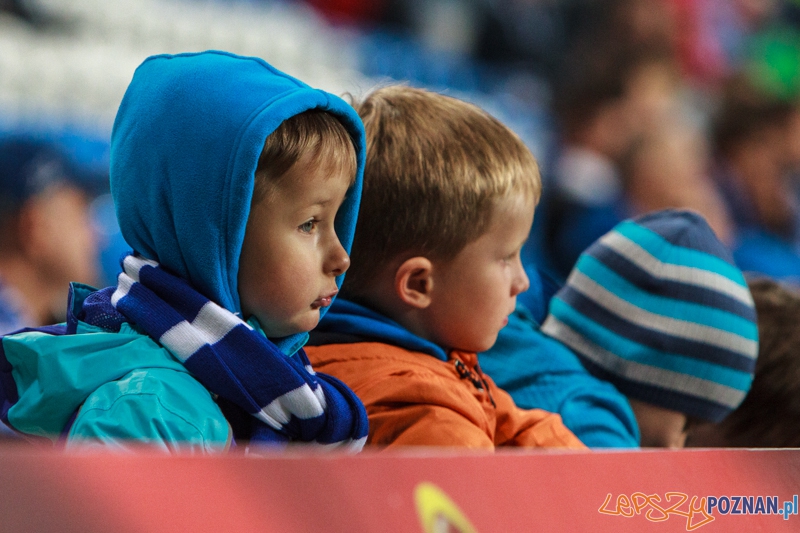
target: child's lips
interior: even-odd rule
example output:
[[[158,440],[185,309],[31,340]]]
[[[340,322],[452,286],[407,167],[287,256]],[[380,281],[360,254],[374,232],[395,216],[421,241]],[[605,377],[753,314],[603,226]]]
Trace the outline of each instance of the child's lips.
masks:
[[[333,297],[338,293],[338,289],[337,291],[333,291],[322,296],[316,300],[312,304],[312,309],[318,309],[323,307],[327,307],[331,305]]]

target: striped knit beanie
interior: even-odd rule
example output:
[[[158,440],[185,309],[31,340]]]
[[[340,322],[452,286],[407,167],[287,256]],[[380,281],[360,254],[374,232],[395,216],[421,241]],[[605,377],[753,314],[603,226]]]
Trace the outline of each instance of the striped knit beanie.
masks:
[[[722,420],[742,402],[751,385],[758,349],[758,336],[755,310],[752,298],[741,271],[734,266],[730,253],[701,216],[688,211],[664,210],[622,222],[591,246],[580,256],[565,285],[550,302],[549,313],[541,329],[572,348],[590,372],[611,382],[628,397],[714,422]]]

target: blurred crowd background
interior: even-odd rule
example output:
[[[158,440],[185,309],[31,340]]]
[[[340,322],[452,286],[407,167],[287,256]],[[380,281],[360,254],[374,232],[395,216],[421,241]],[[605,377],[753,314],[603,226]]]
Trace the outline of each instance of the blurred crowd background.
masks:
[[[401,82],[445,92],[481,105],[516,131],[539,159],[545,188],[525,254],[526,263],[556,281],[562,280],[582,250],[622,219],[657,209],[680,206],[701,212],[732,252],[740,268],[800,284],[800,0],[45,0],[0,0],[0,150],[18,155],[0,157],[0,300],[13,302],[28,325],[62,319],[67,279],[103,286],[114,282],[119,256],[126,248],[116,225],[107,182],[110,134],[116,109],[136,67],[151,54],[217,49],[258,56],[312,85],[357,98],[376,85]],[[21,160],[19,142],[28,146],[37,165]],[[0,330],[14,318],[0,314]],[[33,309],[31,301],[46,302]]]

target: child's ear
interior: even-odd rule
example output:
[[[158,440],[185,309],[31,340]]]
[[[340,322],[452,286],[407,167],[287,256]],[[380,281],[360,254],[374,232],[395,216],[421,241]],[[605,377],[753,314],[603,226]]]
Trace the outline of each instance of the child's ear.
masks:
[[[395,275],[395,279],[394,288],[396,293],[403,302],[413,307],[421,309],[428,307],[431,302],[431,293],[433,288],[432,265],[431,261],[425,257],[417,256],[404,261],[398,268]]]

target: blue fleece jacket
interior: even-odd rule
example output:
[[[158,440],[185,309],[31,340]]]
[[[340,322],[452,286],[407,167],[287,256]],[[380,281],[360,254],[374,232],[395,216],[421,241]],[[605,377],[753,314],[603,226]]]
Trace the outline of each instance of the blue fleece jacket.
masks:
[[[312,333],[312,344],[320,345],[336,342],[362,342],[366,340],[395,345],[412,351],[425,353],[443,361],[448,361],[447,352],[439,346],[412,333],[398,323],[375,311],[350,301],[340,298],[331,305],[328,313]]]
[[[355,110],[340,98],[309,86],[271,67],[263,60],[212,51],[148,57],[135,73],[120,106],[112,133],[110,180],[122,235],[135,250],[185,279],[199,292],[232,312],[241,312],[237,283],[240,255],[253,192],[254,174],[266,137],[289,117],[317,108],[334,114],[348,130],[356,148],[358,167],[356,179],[337,215],[334,229],[348,253],[354,236],[365,158],[364,128]],[[13,375],[16,390],[4,392],[7,397],[19,396],[11,408],[0,413],[17,430],[53,438],[80,407],[68,433],[68,443],[81,440],[126,447],[131,441],[147,441],[167,449],[216,450],[230,442],[231,432],[228,421],[210,393],[165,349],[130,324],[115,333],[78,321],[75,334],[58,336],[39,331],[3,337],[0,361],[0,377]],[[272,340],[289,356],[305,343],[307,333]],[[84,287],[73,289],[73,313],[77,316],[89,290]]]

